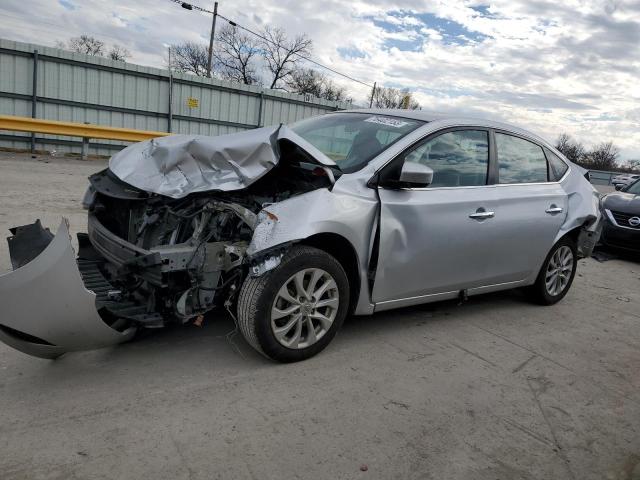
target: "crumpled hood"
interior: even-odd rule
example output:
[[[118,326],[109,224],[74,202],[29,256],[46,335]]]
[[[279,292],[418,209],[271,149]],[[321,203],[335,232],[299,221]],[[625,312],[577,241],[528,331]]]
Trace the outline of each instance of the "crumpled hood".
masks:
[[[293,142],[323,166],[335,166],[334,162],[286,126],[281,125],[214,137],[199,135],[173,135],[148,140],[131,145],[112,156],[109,162],[109,169],[121,180],[141,190],[175,198],[182,198],[192,193],[208,191],[228,191],[244,189],[263,176],[279,162],[279,141],[286,140]]]

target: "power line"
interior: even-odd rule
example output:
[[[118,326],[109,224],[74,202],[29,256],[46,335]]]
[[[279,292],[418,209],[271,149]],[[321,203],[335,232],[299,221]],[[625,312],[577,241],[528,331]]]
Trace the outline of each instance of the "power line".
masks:
[[[374,88],[374,85],[372,85],[357,79],[318,62],[307,56],[299,53],[293,52],[294,55],[324,69],[357,83],[361,84],[370,88]],[[218,13],[217,16],[227,21],[231,25],[247,32],[277,47],[280,47],[280,45],[267,37],[244,26]],[[207,13],[214,14],[214,12],[206,9],[199,6],[178,0],[169,0],[175,3],[181,5],[184,9],[201,11]]]

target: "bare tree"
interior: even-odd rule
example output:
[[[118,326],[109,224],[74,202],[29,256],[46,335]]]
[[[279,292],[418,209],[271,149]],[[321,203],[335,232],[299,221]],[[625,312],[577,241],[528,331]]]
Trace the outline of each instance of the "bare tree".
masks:
[[[105,56],[113,60],[125,61],[128,58],[132,56],[129,50],[122,46],[115,44],[107,51],[106,44],[92,36],[86,35],[82,35],[78,37],[72,37],[66,42],[58,40],[55,43],[56,48],[68,50],[76,53],[80,53],[95,56]]]
[[[569,135],[565,133],[563,133],[557,138],[555,147],[569,160],[577,164],[582,163],[585,159],[585,154],[586,152],[584,146],[579,142],[575,140]]]
[[[223,27],[217,37],[217,51],[214,52],[216,61],[216,69],[218,74],[223,78],[249,85],[259,83],[259,77],[256,71],[255,64],[255,57],[261,54],[260,46],[258,42],[246,34],[240,32],[235,26],[229,25]]]
[[[171,61],[169,65],[170,69],[180,72],[189,73],[199,76],[207,77],[208,50],[207,46],[193,42],[183,42],[185,43],[171,45]]]
[[[612,170],[618,168],[617,159],[619,155],[619,149],[610,141],[606,142],[603,142],[593,147],[585,156],[586,163],[589,168],[600,170]]]
[[[300,56],[306,56],[310,55],[312,48],[312,41],[305,35],[298,35],[293,39],[289,39],[281,28],[266,27],[263,32],[263,36],[267,39],[261,42],[261,47],[264,52],[266,66],[272,77],[271,83],[269,88],[278,88],[281,83],[288,78],[295,69],[300,60]]]
[[[293,93],[312,95],[320,98],[324,85],[324,79],[322,74],[316,70],[300,68],[292,72],[286,82],[289,90]]]
[[[126,61],[126,59],[131,57],[131,53],[126,48],[116,44],[114,44],[111,48],[107,54],[107,58],[114,60],[121,61]]]
[[[96,56],[103,56],[105,52],[105,43],[89,35],[81,35],[78,37],[73,37],[66,43],[58,41],[55,45],[59,48],[63,48],[73,52]]]
[[[288,90],[294,93],[312,95],[316,97],[332,101],[350,101],[347,97],[346,91],[343,87],[339,87],[322,73],[316,70],[309,68],[300,68],[291,72],[286,81]]]
[[[406,89],[401,90],[388,87],[377,87],[373,93],[372,91],[373,99],[372,105],[376,108],[408,109],[414,110],[420,108],[420,104],[414,99],[412,97],[411,93]]]
[[[335,84],[331,80],[327,79],[324,90],[320,98],[332,101],[338,101],[347,102],[351,103],[353,100],[347,93],[346,89]]]

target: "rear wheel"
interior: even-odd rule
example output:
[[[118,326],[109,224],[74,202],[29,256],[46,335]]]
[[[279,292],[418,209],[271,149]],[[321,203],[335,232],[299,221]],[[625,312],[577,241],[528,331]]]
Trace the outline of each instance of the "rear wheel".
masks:
[[[248,277],[243,284],[238,301],[238,325],[245,339],[257,350],[272,359],[283,362],[292,362],[306,359],[323,350],[333,338],[343,322],[348,309],[349,295],[349,284],[343,268],[336,259],[324,251],[309,246],[294,246],[283,258],[279,266],[259,277]]]
[[[551,305],[556,303],[562,299],[568,292],[572,284],[576,272],[577,262],[577,251],[574,243],[569,237],[565,237],[556,243],[549,253],[543,264],[535,284],[529,287],[529,292],[533,300],[543,305]]]

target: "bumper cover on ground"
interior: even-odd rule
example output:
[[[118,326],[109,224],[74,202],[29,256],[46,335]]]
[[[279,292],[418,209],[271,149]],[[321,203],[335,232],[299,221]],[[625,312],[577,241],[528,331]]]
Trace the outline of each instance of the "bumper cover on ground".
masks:
[[[56,234],[49,243],[35,258],[11,272],[0,276],[0,340],[18,350],[31,355],[44,358],[55,358],[69,351],[84,350],[116,344],[130,339],[136,331],[132,327],[120,333],[106,324],[96,310],[96,294],[85,287],[77,265],[66,220],[63,220]],[[14,236],[13,241],[20,240]]]

